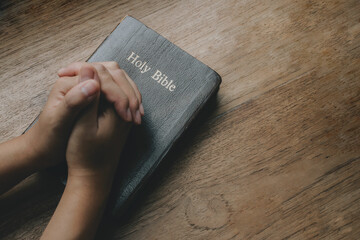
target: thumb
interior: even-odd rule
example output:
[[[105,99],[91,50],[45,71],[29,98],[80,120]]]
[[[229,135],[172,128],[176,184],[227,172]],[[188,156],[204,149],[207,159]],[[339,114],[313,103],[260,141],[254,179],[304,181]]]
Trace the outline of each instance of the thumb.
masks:
[[[100,95],[99,90],[100,92],[100,81],[97,76],[97,73],[95,69],[92,65],[86,64],[81,67],[79,71],[79,79],[81,91],[86,95],[88,101],[92,102],[88,106],[82,113],[80,117],[77,121],[76,125],[79,126],[78,129],[82,129],[86,131],[89,129],[93,129],[97,132],[98,122],[98,112]],[[91,85],[88,84],[91,83]]]
[[[95,99],[98,94],[100,90],[100,87],[98,82],[92,79],[91,80],[87,80],[75,86],[67,92],[64,98],[64,102],[71,113],[72,114],[82,109]]]
[[[75,119],[76,115],[83,109],[87,106],[98,96],[100,91],[100,87],[98,82],[94,80],[87,80],[75,86],[67,92],[61,104],[62,119],[67,119],[71,122]]]
[[[100,81],[98,81],[95,75],[96,72],[93,67],[89,66],[85,66],[80,68],[79,75],[78,74],[79,83],[70,89],[65,95],[61,105],[62,110],[60,110],[62,117],[60,118],[72,124],[76,117],[78,113],[92,102],[94,101],[94,99],[99,97],[100,87]]]
[[[91,129],[97,131],[98,125],[98,121],[99,103],[100,95],[99,90],[98,88],[97,94],[95,94],[90,97],[92,102],[82,111],[76,123],[77,129],[80,129],[85,131],[86,132]],[[97,83],[99,87],[99,83],[94,80],[87,80]]]

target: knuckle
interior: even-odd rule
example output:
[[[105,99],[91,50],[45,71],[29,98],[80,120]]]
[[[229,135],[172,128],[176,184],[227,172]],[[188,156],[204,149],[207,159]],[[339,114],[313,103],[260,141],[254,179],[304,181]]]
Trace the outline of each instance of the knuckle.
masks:
[[[116,101],[117,106],[125,108],[128,108],[129,106],[129,99],[125,96],[119,96]]]
[[[59,78],[58,78],[55,83],[54,86],[57,87],[63,86],[65,83],[65,78],[63,77]]]
[[[124,70],[119,68],[120,69],[115,69],[114,72],[115,75],[123,78],[125,77],[125,73]]]
[[[137,109],[139,107],[139,103],[138,99],[134,96],[132,98],[131,96],[129,103],[130,101],[130,106],[133,108]]]
[[[94,66],[95,64],[94,65],[86,62],[84,64],[83,62],[80,66],[82,67],[80,68],[86,68],[94,70],[96,70],[96,67]]]
[[[117,62],[115,61],[111,61],[108,63],[110,68],[117,69],[119,69],[120,68]]]
[[[136,85],[135,83],[134,86],[135,92],[139,100],[141,101],[142,97],[142,96],[137,86]]]
[[[99,71],[105,71],[105,66],[103,64],[95,63],[94,62],[94,67]]]
[[[61,77],[56,80],[56,84],[60,84],[64,82],[65,81],[65,77]]]
[[[134,88],[135,94],[137,98],[140,103],[142,102],[142,96],[138,88],[135,83],[132,85]]]

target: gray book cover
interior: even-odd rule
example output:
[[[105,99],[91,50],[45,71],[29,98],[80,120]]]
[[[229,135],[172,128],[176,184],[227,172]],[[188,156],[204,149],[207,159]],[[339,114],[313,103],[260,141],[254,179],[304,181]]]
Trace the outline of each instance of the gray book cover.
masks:
[[[113,186],[109,201],[108,208],[112,215],[119,216],[124,211],[135,194],[154,171],[176,141],[181,135],[199,111],[218,88],[222,79],[216,72],[169,41],[133,17],[126,16],[107,38],[102,43],[88,60],[88,62],[116,61],[122,69],[124,69],[137,85],[142,96],[145,113],[140,126],[133,126],[123,152]]]

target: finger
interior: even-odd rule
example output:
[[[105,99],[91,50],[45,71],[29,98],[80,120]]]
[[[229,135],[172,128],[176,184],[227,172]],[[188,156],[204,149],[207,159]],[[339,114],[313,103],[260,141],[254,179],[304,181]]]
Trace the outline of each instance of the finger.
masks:
[[[89,96],[89,94],[93,94],[91,95],[92,96],[87,98],[90,102],[86,108],[83,108],[83,110],[80,115],[76,123],[76,127],[81,131],[88,133],[89,131],[93,131],[97,132],[98,128],[98,117],[99,107],[100,91],[100,87],[98,82],[94,80],[88,80],[78,85],[84,85],[80,88],[84,95]],[[88,88],[90,84],[90,89],[86,89]],[[96,92],[95,89],[95,85],[96,87]],[[72,91],[71,89],[69,93]]]
[[[100,80],[97,72],[95,67],[93,65],[86,63],[80,66],[79,75],[79,82],[82,82],[91,79],[93,79],[99,82],[100,84]]]
[[[130,84],[133,88],[136,95],[140,104],[139,109],[142,116],[144,116],[144,110],[142,102],[142,97],[140,92],[137,86],[134,81],[130,78],[126,72],[125,70],[124,72],[126,77]]]
[[[142,103],[142,98],[140,92],[137,87],[133,80],[129,77],[126,71],[122,70],[124,73],[126,78],[130,84],[131,88],[132,86],[132,91],[129,89],[125,92],[131,94],[129,95],[128,95],[130,102],[130,108],[132,111],[132,115],[133,119],[137,119],[137,124],[141,124],[141,117],[142,116],[144,116],[144,109]],[[97,64],[101,64],[107,68],[113,76],[113,72],[121,70],[121,69],[117,62],[113,61],[110,61],[106,62],[94,62]],[[131,93],[134,92],[138,100],[136,104],[136,100],[131,101],[131,97],[134,95]],[[139,110],[140,114],[140,118],[139,116],[135,117],[137,116],[136,111]]]
[[[89,98],[96,98],[90,105],[83,113],[78,121],[79,125],[80,123],[83,130],[91,129],[97,130],[98,124],[99,103],[100,101],[100,88],[101,88],[99,79],[95,80],[98,86],[92,82],[91,78],[96,78],[97,72],[94,66],[88,64],[84,64],[80,67],[79,78],[80,85],[85,84],[81,87],[81,91]],[[95,90],[96,87],[96,92]]]
[[[82,66],[80,69],[79,76],[75,77],[65,77],[61,78],[57,81],[58,87],[61,92],[64,96],[64,100],[60,104],[62,108],[59,112],[62,116],[60,119],[71,122],[76,116],[80,110],[81,110],[91,102],[100,91],[100,87],[99,82],[94,80],[95,75],[96,71],[94,67]],[[75,79],[80,79],[83,83],[77,84],[80,81]]]
[[[109,61],[105,62],[93,62],[96,64],[101,64],[105,66],[108,70],[112,70],[121,69],[119,65],[116,61]]]
[[[59,111],[61,116],[60,115],[60,119],[63,119],[72,122],[80,111],[90,104],[96,97],[100,92],[100,86],[98,82],[94,80],[88,80],[84,82],[79,84],[78,84],[69,90],[66,94],[63,101],[60,103],[60,107]]]
[[[74,62],[65,67],[61,68],[57,73],[59,77],[68,76],[75,76],[79,74],[80,70],[81,67],[86,66],[92,66],[91,63],[85,62]],[[113,70],[120,69],[120,68],[117,62],[113,61],[109,61],[107,62],[94,62],[94,64],[101,64],[103,65],[110,70]]]
[[[67,76],[68,77],[72,76],[76,76],[80,74],[80,71],[82,71],[83,79],[83,81],[85,81],[89,79],[92,79],[99,80],[99,78],[95,68],[92,64],[85,62],[74,62],[76,63],[71,63],[71,64],[64,68],[61,68],[58,72],[58,76],[61,77]],[[81,83],[81,78],[80,81]]]
[[[68,91],[76,85],[77,85],[78,81],[78,77],[61,77],[55,82],[54,86],[51,91],[54,92],[58,92],[65,96]]]
[[[139,103],[140,103],[139,109],[142,116],[144,115],[144,111],[142,103],[142,97],[140,92],[137,86],[134,81],[130,78],[126,72],[125,70],[124,72],[126,77],[131,86],[132,86],[133,90],[135,93]],[[113,70],[119,70],[121,69],[117,62],[113,61],[108,61],[110,62],[93,62],[95,63],[104,65],[112,74]]]
[[[91,65],[84,65],[80,67],[79,71],[79,75],[75,77],[62,77],[58,79],[54,86],[53,90],[56,91],[60,92],[63,96],[65,96],[67,92],[80,82],[83,82],[92,79],[98,80],[98,75],[97,77],[96,69]]]
[[[106,68],[115,70],[120,68],[117,62],[109,62],[91,63],[93,64],[87,63],[77,62],[71,64],[66,67],[59,70],[58,73],[59,76],[74,76],[78,74],[81,67],[86,66],[93,65],[97,71],[96,72],[96,76],[100,79],[101,83],[101,88],[107,100],[114,104],[116,110],[121,117],[126,121],[130,121],[134,120],[135,123],[140,124],[141,122],[141,117],[137,116],[136,109],[140,109],[140,115],[143,111],[143,107],[138,105],[135,100],[132,100],[131,105],[131,110],[129,107],[129,100],[124,98],[128,96],[128,95],[122,91],[112,78],[110,79],[107,73]],[[129,88],[127,91],[131,96]],[[98,76],[101,75],[101,77]]]
[[[59,69],[57,73],[59,77],[68,76],[75,76],[79,74],[81,66],[82,66],[86,63],[82,62],[76,62],[72,63],[67,66],[60,69]]]
[[[136,124],[140,125],[141,123],[141,114],[139,110],[140,104],[140,103],[132,86],[126,77],[125,72],[126,71],[119,69],[115,69],[117,70],[110,70],[111,75],[112,75],[114,80],[117,84],[117,85],[122,87],[120,88],[124,91],[127,96],[129,100],[129,105],[132,116],[133,119]]]
[[[124,120],[129,122],[133,120],[131,112],[129,106],[129,100],[125,92],[117,85],[109,71],[101,64],[93,64],[93,65],[97,71],[98,74],[101,82],[101,87],[102,91],[106,98],[109,102],[114,103],[115,108],[118,113]]]

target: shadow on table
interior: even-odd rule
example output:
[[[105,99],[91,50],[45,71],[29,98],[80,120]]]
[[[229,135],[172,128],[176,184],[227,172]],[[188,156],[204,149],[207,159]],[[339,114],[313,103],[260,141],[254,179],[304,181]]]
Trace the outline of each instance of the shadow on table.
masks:
[[[9,191],[0,196],[0,239],[6,238],[9,239],[15,239],[14,234],[18,234],[19,229],[23,228],[25,233],[24,238],[27,236],[37,237],[36,235],[41,234],[42,230],[36,233],[28,232],[28,228],[36,228],[38,229],[45,228],[52,214],[48,213],[54,211],[60,199],[65,186],[59,182],[57,178],[49,175],[49,173],[44,171],[45,172],[36,173],[30,176]]]
[[[151,193],[156,191],[162,182],[166,182],[175,166],[179,169],[179,166],[186,166],[186,162],[184,160],[183,153],[194,144],[192,139],[203,131],[205,131],[204,124],[216,116],[213,115],[218,106],[218,98],[216,93],[209,100],[209,101],[199,113],[189,127],[175,144],[147,182],[139,191],[123,215],[116,219],[108,215],[105,216],[99,228],[97,239],[110,239],[116,235],[119,235],[115,232],[121,228],[126,228],[126,225],[134,221],[143,208],[146,201]]]

